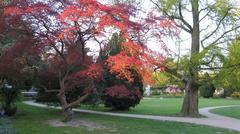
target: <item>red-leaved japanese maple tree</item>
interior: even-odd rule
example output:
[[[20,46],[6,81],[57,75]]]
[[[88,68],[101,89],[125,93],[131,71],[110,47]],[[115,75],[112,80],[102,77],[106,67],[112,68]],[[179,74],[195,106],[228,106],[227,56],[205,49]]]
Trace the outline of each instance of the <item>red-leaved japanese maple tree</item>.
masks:
[[[37,46],[36,45],[34,38],[31,34],[26,34],[28,33],[28,29],[21,23],[23,22],[21,19],[13,18],[4,13],[4,9],[5,9],[7,5],[3,2],[0,2],[0,85],[4,82],[8,82],[8,84],[10,84],[14,87],[19,84],[22,79],[26,76],[26,73],[30,73],[35,70],[34,69],[32,65],[29,61],[29,57],[32,56],[37,56],[40,51],[39,47]]]
[[[157,55],[151,51],[140,41],[146,27],[156,22],[156,21],[148,19],[138,22],[133,19],[135,9],[128,5],[121,4],[115,5],[109,5],[103,4],[95,0],[66,0],[62,1],[56,0],[36,1],[26,0],[17,1],[13,0],[5,10],[5,14],[12,16],[12,20],[21,19],[34,37],[41,49],[41,54],[42,58],[46,63],[51,71],[58,75],[60,89],[45,89],[49,92],[58,92],[58,96],[66,122],[67,121],[71,120],[73,115],[72,108],[86,99],[92,92],[95,88],[94,85],[94,81],[101,78],[101,64],[105,64],[109,66],[111,72],[116,74],[120,78],[127,79],[130,83],[132,80],[132,75],[129,69],[133,69],[138,73],[142,79],[143,83],[153,83],[151,77],[153,69],[160,65],[164,59],[161,55]],[[90,47],[94,47],[94,44],[99,44],[101,53],[101,45],[116,31],[121,32],[121,37],[125,40],[121,43],[122,47],[120,54],[110,56],[106,63],[96,62],[93,57],[89,55]],[[78,89],[78,87],[82,87],[82,85],[85,85],[83,91],[76,100],[69,102],[66,99],[66,93],[70,90]],[[156,26],[161,27],[161,25]]]

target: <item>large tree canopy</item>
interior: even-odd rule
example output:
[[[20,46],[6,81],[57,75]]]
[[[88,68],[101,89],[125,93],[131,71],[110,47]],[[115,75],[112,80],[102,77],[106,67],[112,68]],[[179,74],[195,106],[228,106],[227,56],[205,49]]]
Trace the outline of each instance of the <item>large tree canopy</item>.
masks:
[[[46,71],[58,76],[60,89],[47,89],[47,86],[41,85],[47,92],[58,92],[58,97],[60,101],[66,121],[72,118],[72,107],[80,103],[88,97],[95,89],[94,85],[95,79],[101,79],[101,64],[105,64],[109,66],[111,73],[117,74],[118,78],[125,79],[132,83],[132,75],[129,69],[134,69],[141,76],[144,83],[151,83],[152,81],[151,77],[153,69],[156,67],[161,67],[163,59],[164,60],[163,56],[157,53],[153,53],[143,44],[141,39],[146,32],[154,25],[157,30],[154,31],[157,36],[167,32],[172,26],[174,30],[173,22],[165,20],[162,18],[157,20],[153,18],[143,19],[140,21],[132,19],[135,15],[136,8],[125,4],[116,4],[109,5],[103,4],[95,0],[64,0],[66,1],[52,0],[43,1],[25,0],[17,1],[13,0],[4,7],[4,14],[8,17],[7,21],[12,25],[8,26],[13,29],[21,31],[22,27],[26,30],[20,34],[27,36],[31,36],[34,41],[29,44],[35,44],[37,47],[38,53],[42,60],[46,65],[45,67]],[[116,32],[118,32],[123,40],[121,43],[121,52],[115,56],[110,56],[106,63],[102,63],[94,57],[90,55],[91,47],[97,44],[100,48],[99,54],[102,51],[103,45],[107,45],[107,40]],[[66,92],[80,88],[83,91],[76,100],[69,102],[66,99]],[[161,23],[163,19],[165,23]]]
[[[233,41],[229,47],[229,49],[228,47],[229,52],[225,59],[223,63],[223,66],[218,75],[217,74],[218,78],[216,81],[216,84],[219,86],[223,87],[227,89],[238,90],[240,89],[240,71],[239,67],[240,63],[240,52],[239,54],[240,48],[240,40],[238,39],[234,41]]]

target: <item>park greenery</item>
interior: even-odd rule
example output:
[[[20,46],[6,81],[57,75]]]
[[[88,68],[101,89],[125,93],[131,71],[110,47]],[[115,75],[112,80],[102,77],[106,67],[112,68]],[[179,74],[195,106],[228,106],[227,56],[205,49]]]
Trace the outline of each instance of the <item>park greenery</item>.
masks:
[[[240,17],[239,2],[232,0],[217,0],[213,1],[203,0],[148,0],[149,8],[144,7],[144,0],[108,0],[104,2],[97,0],[48,0],[44,1],[38,0],[1,0],[0,5],[0,98],[1,102],[0,113],[0,120],[3,115],[6,123],[6,131],[14,130],[8,133],[43,133],[49,129],[57,133],[103,133],[107,132],[126,133],[173,133],[177,131],[184,133],[198,132],[215,133],[219,131],[226,133],[235,133],[234,131],[194,125],[169,122],[163,122],[140,119],[128,119],[121,117],[113,117],[90,114],[75,114],[72,108],[88,109],[98,111],[115,111],[124,113],[154,115],[200,117],[199,108],[211,106],[228,105],[238,105],[240,97]],[[57,129],[51,126],[46,122],[55,118],[61,119],[66,123],[80,119],[99,124],[101,130],[85,128],[78,129],[69,127]],[[40,103],[54,104],[61,107],[62,118],[59,111],[31,107],[24,104],[19,100],[25,99],[20,92],[34,90],[38,95],[31,98]],[[212,110],[216,113],[232,117],[238,118],[239,107]],[[172,38],[179,46],[177,53],[171,51],[169,45],[165,40]],[[145,87],[151,85],[152,98],[143,100]],[[179,88],[178,92],[170,93],[165,90],[172,86]],[[149,46],[149,42],[160,46],[160,50],[152,50]],[[188,54],[181,54],[181,47],[189,47]],[[186,43],[182,34],[188,34],[190,41]],[[169,126],[174,126],[177,130],[168,130]],[[28,121],[29,125],[24,126]]]

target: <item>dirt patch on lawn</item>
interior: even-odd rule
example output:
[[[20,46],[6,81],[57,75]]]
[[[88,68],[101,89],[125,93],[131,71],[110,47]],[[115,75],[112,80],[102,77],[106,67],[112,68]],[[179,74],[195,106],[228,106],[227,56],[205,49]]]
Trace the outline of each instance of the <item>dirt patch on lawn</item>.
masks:
[[[115,130],[115,129],[108,128],[108,127],[98,123],[84,120],[76,119],[74,119],[68,122],[62,122],[62,121],[58,119],[53,119],[55,120],[48,120],[47,123],[52,126],[57,127],[63,127],[67,126],[72,127],[84,127],[88,129],[89,130],[101,129],[102,131],[102,129]]]

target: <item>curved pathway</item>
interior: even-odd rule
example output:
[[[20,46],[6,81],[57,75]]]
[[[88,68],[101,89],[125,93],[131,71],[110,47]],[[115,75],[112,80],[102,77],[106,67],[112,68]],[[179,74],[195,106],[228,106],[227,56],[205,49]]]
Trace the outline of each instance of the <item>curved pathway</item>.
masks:
[[[136,118],[147,119],[165,121],[169,121],[180,122],[196,124],[202,125],[206,125],[210,126],[223,128],[230,129],[238,131],[240,131],[240,120],[229,117],[218,115],[214,114],[209,112],[210,110],[218,108],[231,107],[240,106],[240,105],[230,105],[228,106],[219,106],[202,108],[199,110],[200,114],[207,117],[208,118],[196,118],[184,117],[180,117],[160,116],[151,115],[131,114],[127,114],[108,112],[103,112],[88,110],[76,109],[72,109],[76,112],[90,113],[95,114],[106,115],[123,117]],[[24,101],[24,103],[28,105],[46,108],[62,109],[60,107],[50,106],[45,105],[45,104],[36,103],[33,101]]]

